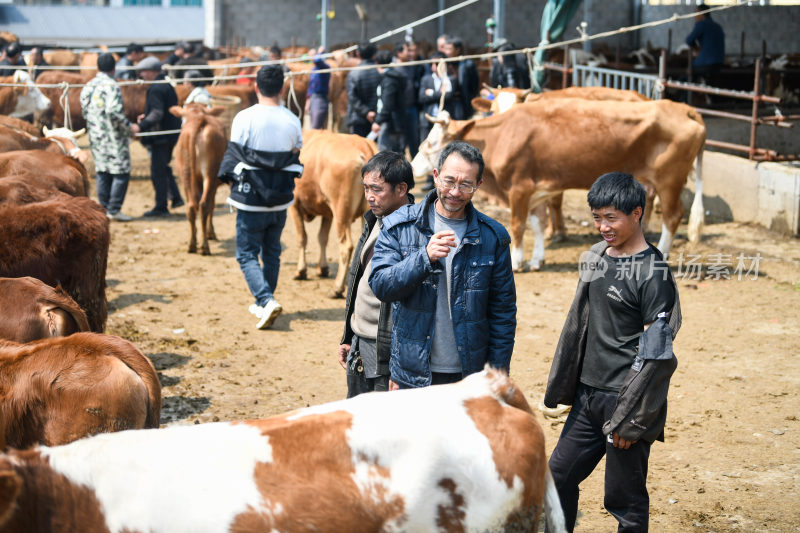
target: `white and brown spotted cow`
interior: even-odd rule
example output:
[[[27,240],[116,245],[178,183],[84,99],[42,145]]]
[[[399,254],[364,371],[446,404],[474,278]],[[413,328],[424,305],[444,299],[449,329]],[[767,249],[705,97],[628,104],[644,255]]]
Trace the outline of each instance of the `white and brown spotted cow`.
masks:
[[[535,531],[543,507],[552,531],[564,531],[560,505],[546,462],[543,434],[523,395],[503,373],[490,369],[456,384],[386,393],[372,393],[263,420],[183,426],[100,435],[60,447],[43,447],[0,455],[0,531],[37,531],[224,532],[308,531],[331,532],[426,531]]]

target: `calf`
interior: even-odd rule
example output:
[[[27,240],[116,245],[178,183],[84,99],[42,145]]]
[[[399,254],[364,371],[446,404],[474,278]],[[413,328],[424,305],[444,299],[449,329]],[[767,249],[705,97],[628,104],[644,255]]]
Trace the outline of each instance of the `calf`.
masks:
[[[6,444],[15,448],[26,448],[38,443],[55,446],[100,433],[142,428],[158,428],[160,423],[161,389],[154,366],[133,344],[119,337],[83,332],[64,337],[45,339],[23,344],[0,340],[0,411],[3,419]]]
[[[23,277],[21,278],[0,278],[0,339],[23,343],[50,337],[67,336],[77,332],[89,330],[89,324],[85,313],[72,298],[67,295],[60,286],[53,288],[34,278]]]
[[[0,276],[11,277],[32,276],[52,286],[60,285],[86,312],[90,328],[94,331],[102,332],[107,316],[107,305],[105,291],[105,280],[109,242],[109,221],[105,214],[104,208],[89,198],[79,197],[67,197],[23,205],[5,205],[0,207],[0,227],[4,228],[0,242]]]
[[[227,135],[226,126],[217,117],[224,112],[224,108],[218,107],[210,109],[198,104],[190,104],[186,109],[175,105],[169,109],[173,115],[185,118],[174,153],[178,176],[182,183],[188,205],[187,215],[190,225],[189,253],[197,253],[196,219],[199,206],[200,212],[202,237],[201,252],[204,256],[210,254],[208,239],[216,240],[216,235],[213,226],[213,213],[216,191],[220,182],[217,177],[222,159],[227,146]]]
[[[307,237],[303,220],[310,221],[316,216],[323,217],[318,236],[320,247],[319,273],[323,278],[329,274],[326,251],[329,232],[333,222],[339,242],[339,264],[334,286],[328,296],[336,298],[344,297],[345,280],[354,248],[350,227],[353,221],[365,212],[367,208],[361,181],[361,167],[378,151],[375,143],[359,136],[306,129],[303,133],[304,144],[299,157],[305,168],[302,179],[296,181],[295,201],[290,210],[295,225],[298,238],[299,254],[297,272],[294,279],[307,279],[306,253]]]
[[[16,70],[12,76],[0,77],[0,114],[18,118],[37,113],[45,112],[50,109],[51,102],[35,85],[29,74],[23,70]],[[14,84],[5,86],[2,84]]]
[[[0,455],[0,531],[79,531],[222,532],[307,531],[336,532],[415,531],[535,531],[543,506],[551,532],[564,531],[559,500],[547,468],[543,432],[520,390],[502,373],[490,369],[455,384],[386,393],[372,393],[263,420],[183,426],[101,435],[62,447],[43,447]]]

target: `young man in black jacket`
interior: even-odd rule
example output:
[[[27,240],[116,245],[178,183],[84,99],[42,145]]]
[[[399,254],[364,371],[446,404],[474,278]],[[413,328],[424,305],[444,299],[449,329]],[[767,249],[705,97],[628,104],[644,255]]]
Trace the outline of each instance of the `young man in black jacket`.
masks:
[[[646,241],[641,226],[641,219],[645,206],[645,189],[629,174],[615,172],[600,176],[587,194],[595,225],[603,239],[581,258],[579,284],[554,356],[544,400],[545,407],[555,407],[559,403],[573,405],[549,463],[562,505],[568,531],[574,528],[578,508],[579,486],[605,455],[605,508],[619,521],[619,532],[647,532],[649,519],[649,500],[646,484],[651,442],[663,439],[669,380],[677,365],[672,349],[672,341],[682,323],[677,288],[669,268],[658,250]]]
[[[284,77],[281,65],[265,65],[258,71],[256,79],[258,103],[238,113],[234,118],[231,128],[231,139],[220,167],[219,176],[221,180],[231,184],[231,192],[227,202],[237,209],[236,228],[236,257],[255,302],[248,309],[258,320],[256,328],[263,329],[269,328],[282,311],[282,307],[274,298],[280,264],[280,237],[286,221],[287,210],[293,203],[294,180],[303,172],[298,158],[302,143],[302,133],[299,119],[280,103]],[[259,255],[263,263],[259,265]]]
[[[407,77],[397,69],[389,67],[380,67],[381,80],[378,89],[377,113],[371,129],[378,135],[377,143],[380,150],[388,150],[403,154],[405,147],[405,105],[404,94],[407,81]],[[376,56],[376,64],[381,65],[389,65],[392,61],[391,53],[382,49]]]
[[[377,111],[377,90],[380,80],[380,74],[376,68],[361,70],[355,70],[349,73],[346,80],[348,98],[347,113],[347,123],[351,134],[355,134],[365,137],[369,134]],[[375,64],[373,60],[376,50],[375,44],[367,42],[361,42],[358,47],[357,51],[361,61],[360,65],[367,66]]]
[[[391,338],[391,302],[381,302],[374,294],[368,283],[374,247],[382,224],[382,219],[403,205],[414,203],[414,197],[407,192],[415,186],[412,168],[403,155],[395,152],[384,151],[374,155],[361,170],[365,196],[370,208],[364,215],[364,227],[353,257],[348,276],[348,287],[344,333],[338,351],[338,362],[345,368],[347,375],[348,398],[368,391],[388,391]]]
[[[169,216],[167,202],[171,197],[173,209],[184,205],[175,178],[169,165],[173,149],[180,133],[172,133],[141,137],[140,142],[148,148],[151,158],[150,172],[155,192],[155,206],[143,215],[147,217],[156,217]],[[181,119],[171,114],[169,108],[178,104],[177,94],[168,82],[150,84],[146,97],[145,112],[138,117],[138,126],[142,132],[174,131],[181,129]],[[140,77],[147,81],[160,81],[166,79],[161,70],[161,62],[156,58],[151,56],[143,59],[137,64],[136,69]]]

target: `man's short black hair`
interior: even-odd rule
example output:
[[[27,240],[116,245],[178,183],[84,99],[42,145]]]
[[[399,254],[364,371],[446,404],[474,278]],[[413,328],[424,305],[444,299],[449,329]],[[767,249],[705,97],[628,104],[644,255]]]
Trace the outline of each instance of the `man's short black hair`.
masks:
[[[281,59],[282,56],[282,51],[279,46],[275,45],[274,45],[270,47],[269,53],[274,55]]]
[[[375,63],[379,65],[384,65],[392,63],[392,53],[387,50],[379,50],[375,56]]]
[[[284,72],[280,65],[265,65],[260,68],[256,77],[256,84],[259,91],[263,96],[272,97],[277,96],[280,92],[284,83]]]
[[[463,55],[464,51],[464,43],[463,39],[457,36],[452,36],[446,41],[450,44],[458,51],[458,55]]]
[[[376,46],[372,43],[368,41],[363,41],[358,44],[358,53],[359,57],[363,60],[371,60],[374,56],[376,52]]]
[[[620,172],[611,172],[601,176],[594,182],[587,195],[587,200],[591,209],[599,209],[604,207],[611,206],[629,215],[636,207],[640,207],[644,213],[646,201],[646,193],[644,188],[631,174]]]
[[[707,17],[709,14],[708,12],[710,8],[706,5],[703,3],[701,3],[696,5],[695,11],[699,14],[705,14]]]
[[[128,45],[128,46],[125,54],[128,55],[132,53],[144,53],[144,49],[143,46],[135,43],[132,43]]]
[[[478,149],[464,141],[454,141],[446,146],[441,153],[438,163],[438,171],[440,172],[447,158],[454,153],[458,154],[461,158],[470,163],[478,163],[477,183],[481,181],[485,166],[482,155]]]
[[[368,173],[377,172],[393,189],[401,183],[406,183],[409,191],[413,188],[415,184],[412,167],[402,154],[390,151],[381,151],[372,157],[362,168],[361,173],[363,179]]]
[[[184,80],[187,81],[196,87],[202,87],[208,84],[208,80],[203,80],[204,76],[199,70],[193,69],[189,69],[184,75]]]
[[[405,49],[406,49],[408,45],[405,41],[402,41],[395,44],[394,48],[394,52],[395,56],[400,53]]]
[[[21,45],[15,41],[10,43],[6,47],[6,53],[8,57],[20,55],[21,50]]]
[[[108,73],[113,72],[116,64],[116,61],[112,53],[105,52],[99,55],[97,61],[97,67],[100,72]]]

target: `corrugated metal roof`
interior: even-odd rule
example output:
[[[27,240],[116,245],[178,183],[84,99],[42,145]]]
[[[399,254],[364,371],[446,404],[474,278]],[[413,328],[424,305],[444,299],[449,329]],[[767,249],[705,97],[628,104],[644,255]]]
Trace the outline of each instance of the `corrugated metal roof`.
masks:
[[[126,45],[131,42],[151,44],[181,41],[198,41],[204,38],[205,23],[203,7],[141,7],[55,6],[0,5],[0,26],[4,30],[16,34],[23,45],[34,45],[76,47],[93,47],[99,45]]]

